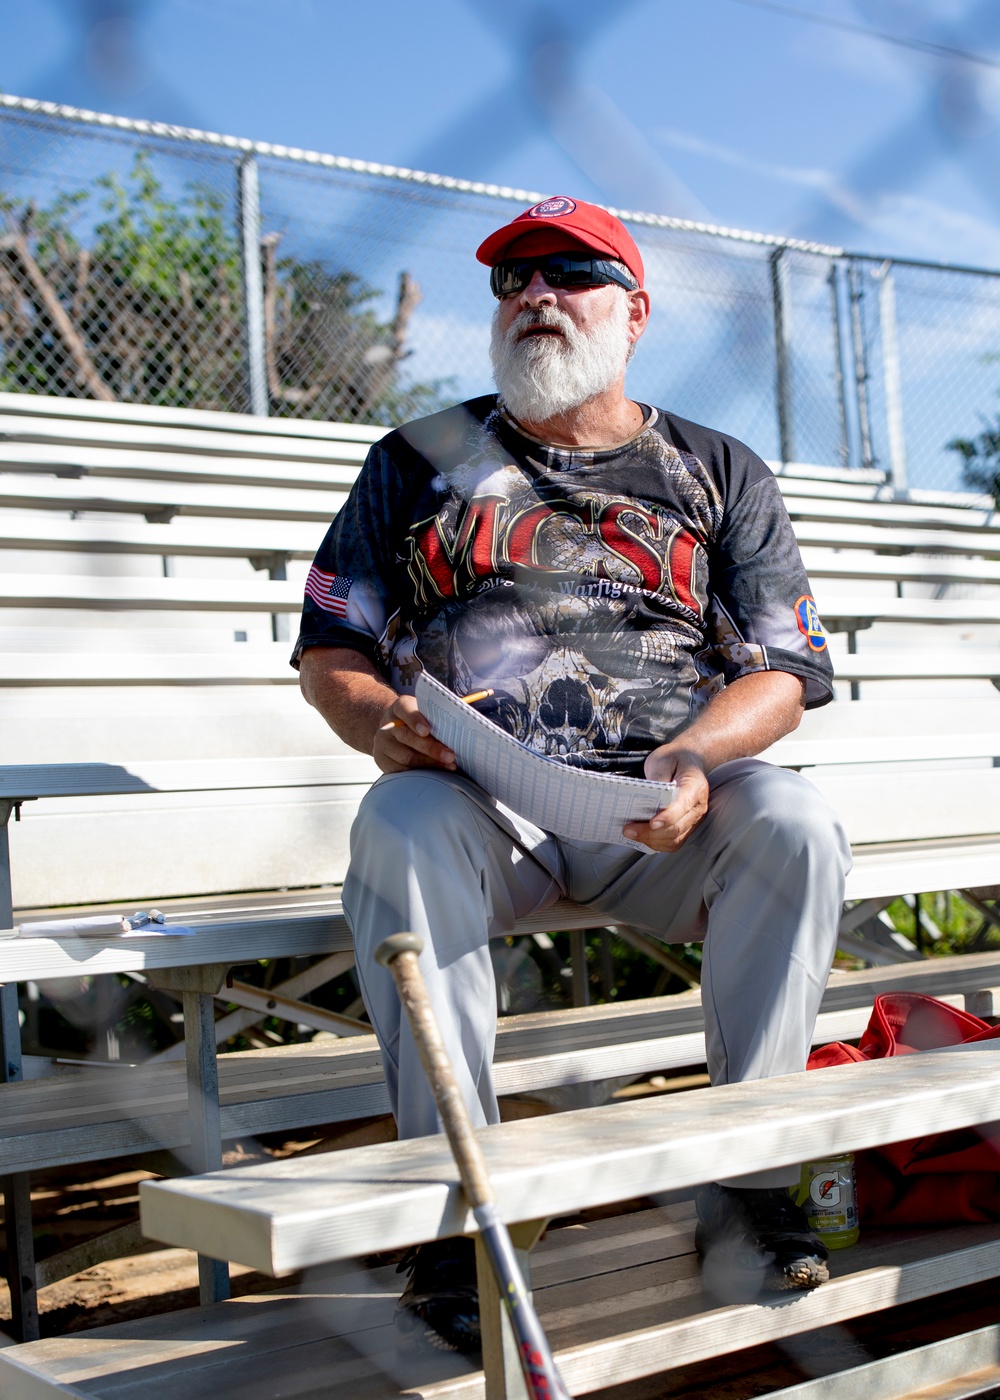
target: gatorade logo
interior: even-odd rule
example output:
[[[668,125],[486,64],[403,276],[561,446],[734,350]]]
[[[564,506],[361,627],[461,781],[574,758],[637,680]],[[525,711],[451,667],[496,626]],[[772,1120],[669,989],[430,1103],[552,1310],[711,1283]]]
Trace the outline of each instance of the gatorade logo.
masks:
[[[836,1176],[826,1176],[821,1174],[813,1177],[810,1183],[810,1199],[815,1205],[823,1207],[836,1207],[841,1203],[842,1192],[840,1179]]]
[[[563,216],[573,213],[577,208],[577,204],[573,199],[563,196],[553,196],[541,202],[527,211],[528,217],[539,218],[551,218]]]
[[[794,608],[798,629],[805,637],[810,650],[817,652],[823,652],[827,646],[827,639],[813,597],[809,595],[804,595],[796,601]]]

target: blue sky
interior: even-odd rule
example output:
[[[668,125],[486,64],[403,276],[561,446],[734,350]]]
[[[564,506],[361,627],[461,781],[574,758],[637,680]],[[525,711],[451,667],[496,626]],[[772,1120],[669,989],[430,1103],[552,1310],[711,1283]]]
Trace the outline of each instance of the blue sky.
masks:
[[[509,0],[503,5],[481,0],[132,0],[1,0],[0,88],[7,91],[463,176],[842,244],[852,249],[1000,267],[1000,4],[995,0],[793,0],[771,6],[758,0]]]

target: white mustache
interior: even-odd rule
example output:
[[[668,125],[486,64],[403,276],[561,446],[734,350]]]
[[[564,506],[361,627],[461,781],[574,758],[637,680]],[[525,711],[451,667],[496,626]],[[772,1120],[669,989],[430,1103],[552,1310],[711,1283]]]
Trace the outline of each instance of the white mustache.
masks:
[[[508,328],[505,338],[508,345],[521,341],[533,330],[542,328],[559,330],[572,344],[578,333],[570,317],[556,307],[543,306],[536,308],[527,308],[517,316]]]

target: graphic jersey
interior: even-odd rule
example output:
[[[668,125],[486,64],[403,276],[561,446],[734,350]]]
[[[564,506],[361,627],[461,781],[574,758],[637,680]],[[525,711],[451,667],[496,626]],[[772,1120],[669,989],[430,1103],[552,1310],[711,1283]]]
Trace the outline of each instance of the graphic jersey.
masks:
[[[803,678],[809,707],[833,698],[826,641],[776,482],[766,465],[740,442],[651,408],[636,436],[612,449],[590,450],[555,448],[525,435],[490,395],[395,430],[373,447],[352,491],[321,546],[308,579],[300,634],[292,661],[311,646],[350,647],[371,659],[399,693],[411,693],[422,668],[458,694],[489,688],[495,695],[476,707],[536,751],[584,767],[640,774],[647,752],[683,729],[715,693],[741,675],[775,668]]]

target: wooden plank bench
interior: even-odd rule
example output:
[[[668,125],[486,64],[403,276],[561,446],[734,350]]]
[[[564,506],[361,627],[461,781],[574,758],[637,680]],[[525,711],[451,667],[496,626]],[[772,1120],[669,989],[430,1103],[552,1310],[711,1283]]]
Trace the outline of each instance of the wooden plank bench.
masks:
[[[73,877],[88,888],[82,871],[100,866],[107,843],[123,851],[114,875],[122,898],[161,898],[186,892],[156,870],[173,795],[186,792],[223,798],[227,808],[207,807],[200,825],[190,808],[180,808],[184,827],[170,833],[176,864],[192,872],[206,843],[212,843],[211,860],[221,863],[218,884],[202,872],[203,892],[230,889],[265,883],[268,872],[294,871],[303,887],[341,878],[345,867],[347,833],[359,798],[378,770],[364,755],[347,754],[325,758],[154,763],[8,766],[0,769],[0,797],[6,818],[18,803],[44,799],[19,828],[11,829],[23,862],[35,869],[54,840],[60,840],[64,866],[75,846],[83,869]],[[995,702],[951,702],[909,710],[909,734],[897,707],[889,705],[834,706],[806,716],[801,729],[776,745],[767,758],[807,771],[844,819],[857,857],[849,889],[852,898],[890,897],[901,892],[991,884],[997,872],[992,865],[1000,801],[1000,709]],[[298,793],[304,803],[302,821],[288,829],[287,802]],[[219,819],[231,829],[237,852],[224,862]],[[918,770],[932,760],[957,765],[929,775]],[[90,899],[109,898],[100,882],[90,885]],[[267,809],[278,802],[278,825],[266,820]],[[0,836],[0,875],[9,862]],[[137,873],[128,885],[130,865]]]
[[[37,797],[22,807],[22,823],[7,827],[14,854],[14,881],[20,907],[118,900],[150,900],[292,884],[304,887],[337,882],[344,875],[348,831],[359,799],[375,771],[369,759],[345,753],[301,760],[178,760],[175,765],[136,764],[7,766],[0,782],[0,799],[10,804]],[[993,760],[1000,751],[993,700],[915,704],[909,711],[869,701],[807,714],[801,730],[778,745],[768,757],[794,767],[808,767],[848,821],[856,845],[851,897],[900,892],[991,884],[989,838],[996,833]],[[871,770],[850,778],[837,771],[844,762],[870,766],[885,760],[894,763],[886,778]],[[934,759],[940,770],[929,777],[914,777],[906,767]],[[978,868],[949,879],[949,868],[969,856]],[[934,784],[942,800],[929,804],[923,785]],[[165,842],[174,854],[169,867],[161,859]],[[906,786],[906,802],[893,800]]]
[[[113,477],[147,480],[209,481],[247,486],[269,483],[291,489],[307,486],[348,488],[368,446],[382,434],[381,428],[269,419],[193,411],[145,409],[134,405],[108,405],[0,394],[0,473],[18,476],[44,474]],[[997,514],[979,498],[951,494],[925,500],[916,492],[904,501],[886,499],[881,474],[794,465],[775,467],[793,519],[809,525],[808,540],[838,549],[850,543],[878,546],[855,531],[876,526],[903,527],[939,537],[938,548],[996,557]],[[927,540],[918,538],[899,547],[922,547]],[[59,504],[57,494],[37,506]],[[847,535],[837,535],[837,525],[847,527]],[[821,523],[827,534],[816,537]]]
[[[243,1396],[252,1375],[266,1394],[280,1371],[284,1396],[315,1394],[316,1383],[370,1400],[406,1395],[431,1400],[492,1400],[521,1394],[505,1346],[498,1297],[485,1270],[481,1275],[486,1377],[461,1359],[427,1362],[394,1349],[389,1322],[393,1284],[386,1271],[348,1272],[346,1260],[474,1229],[444,1139],[427,1138],[169,1182],[142,1183],[142,1223],[147,1236],[184,1247],[200,1246],[271,1274],[310,1270],[305,1290],[238,1301],[141,1325],[126,1324],[0,1351],[0,1375],[16,1396],[128,1397],[155,1378],[163,1394]],[[526,1248],[546,1219],[638,1197],[673,1198],[707,1179],[799,1161],[822,1149],[831,1153],[989,1120],[1000,1088],[1000,1053],[985,1049],[942,1052],[622,1104],[479,1130],[502,1213]],[[692,1247],[690,1207],[668,1204],[636,1216],[551,1233],[533,1271],[536,1301],[570,1392],[579,1395],[759,1343],[784,1338],[1000,1274],[997,1225],[869,1237],[834,1260],[832,1281],[813,1294],[721,1307],[702,1294]],[[849,1371],[836,1395],[860,1394]],[[943,1353],[924,1349],[932,1369]]]

